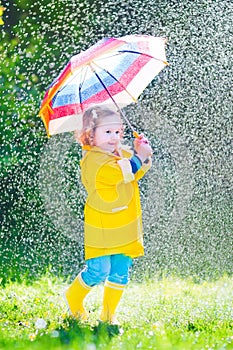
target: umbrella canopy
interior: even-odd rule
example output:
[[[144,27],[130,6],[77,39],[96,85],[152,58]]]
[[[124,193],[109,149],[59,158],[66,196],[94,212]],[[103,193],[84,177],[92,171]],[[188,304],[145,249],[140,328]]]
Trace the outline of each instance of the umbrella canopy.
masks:
[[[115,106],[119,109],[137,101],[138,97],[153,79],[167,64],[165,53],[165,38],[142,35],[129,35],[121,38],[104,38],[88,49],[72,57],[64,69],[53,82],[46,93],[41,105],[39,114],[45,125],[48,134],[51,135],[68,131],[73,131],[82,127],[82,116],[84,111],[93,105],[100,104],[111,105]]]

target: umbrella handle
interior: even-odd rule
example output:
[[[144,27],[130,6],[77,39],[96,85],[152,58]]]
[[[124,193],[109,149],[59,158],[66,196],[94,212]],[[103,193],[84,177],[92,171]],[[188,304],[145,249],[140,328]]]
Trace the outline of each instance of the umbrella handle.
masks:
[[[143,134],[138,134],[138,132],[134,130],[133,132],[133,136],[137,139],[139,139],[143,142],[141,143],[147,144],[150,142],[145,138]]]
[[[140,138],[140,136],[137,131],[134,130],[133,132],[133,136],[136,138]]]

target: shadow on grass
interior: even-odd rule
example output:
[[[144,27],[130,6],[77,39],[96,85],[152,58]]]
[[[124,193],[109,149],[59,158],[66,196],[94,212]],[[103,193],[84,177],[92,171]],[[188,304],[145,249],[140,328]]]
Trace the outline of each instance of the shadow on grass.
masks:
[[[88,324],[82,323],[73,319],[69,317],[64,320],[64,325],[56,329],[52,334],[55,332],[56,336],[60,339],[61,343],[65,344],[69,344],[76,338],[80,338],[82,339],[87,338],[93,342],[91,343],[97,344],[104,341],[105,343],[110,341],[112,337],[122,334],[122,331],[118,325],[111,325],[107,323],[99,321],[96,325],[92,326]]]
[[[111,340],[114,337],[122,334],[122,330],[120,329],[118,325],[109,325],[108,323],[100,322],[97,324],[92,326],[89,324],[82,323],[73,319],[69,317],[65,319],[63,325],[50,333],[43,336],[34,342],[41,342],[52,345],[52,344],[56,337],[55,343],[60,343],[60,345],[69,345],[71,346],[75,344],[75,346],[79,345],[80,349],[84,349],[89,343],[89,347],[95,349],[101,344],[106,346]]]

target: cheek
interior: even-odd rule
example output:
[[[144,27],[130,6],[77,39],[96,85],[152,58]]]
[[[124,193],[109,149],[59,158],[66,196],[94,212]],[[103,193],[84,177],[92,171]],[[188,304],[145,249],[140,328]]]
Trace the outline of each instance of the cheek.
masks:
[[[100,144],[104,142],[106,138],[105,135],[98,133],[97,132],[94,138],[95,145],[96,144]]]

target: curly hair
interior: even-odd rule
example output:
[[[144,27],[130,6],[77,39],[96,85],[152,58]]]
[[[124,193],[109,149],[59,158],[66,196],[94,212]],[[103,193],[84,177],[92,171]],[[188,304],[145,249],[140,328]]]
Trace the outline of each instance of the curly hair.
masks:
[[[94,106],[85,111],[83,115],[83,124],[82,129],[78,132],[74,133],[78,141],[81,145],[92,145],[94,136],[94,132],[95,130],[105,117],[114,115],[118,117],[120,120],[120,116],[119,113],[115,112],[115,111],[105,107],[95,106]]]

